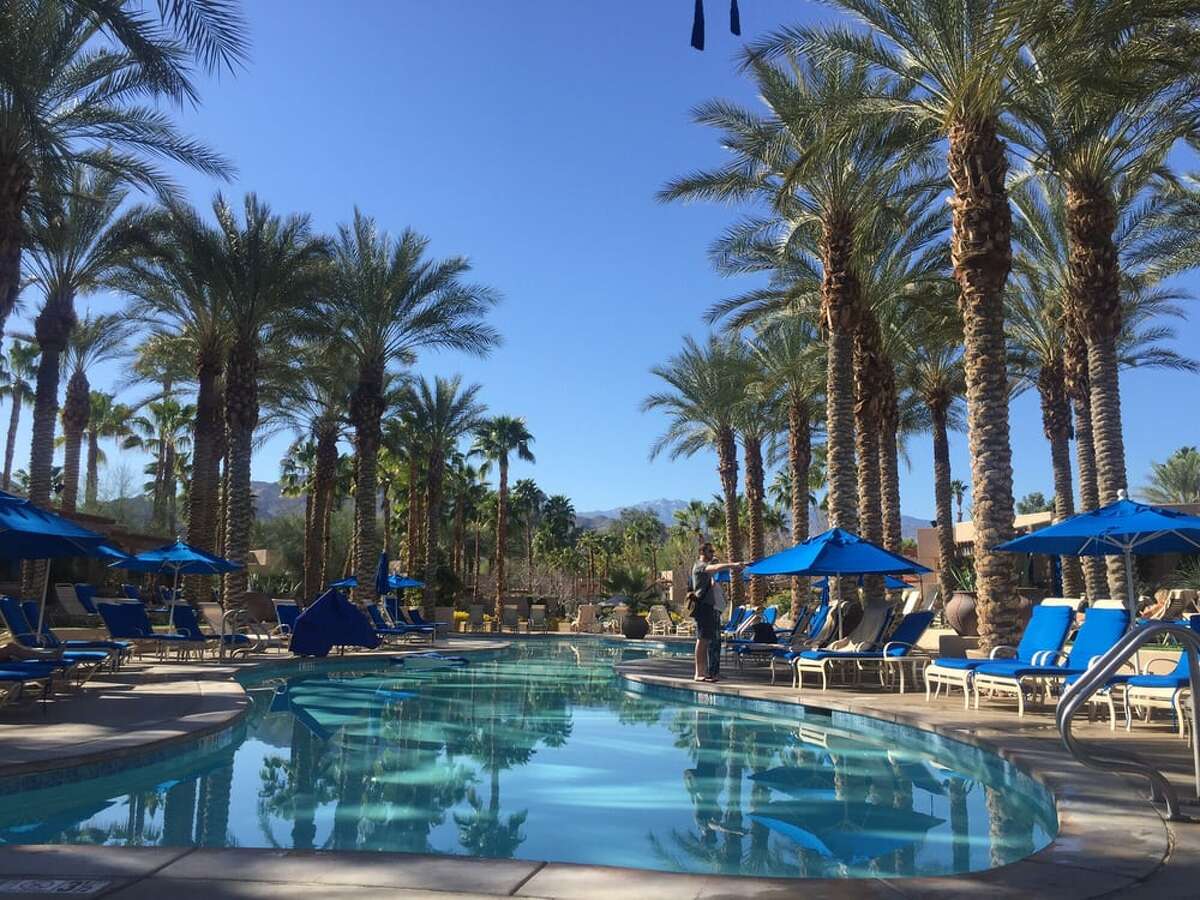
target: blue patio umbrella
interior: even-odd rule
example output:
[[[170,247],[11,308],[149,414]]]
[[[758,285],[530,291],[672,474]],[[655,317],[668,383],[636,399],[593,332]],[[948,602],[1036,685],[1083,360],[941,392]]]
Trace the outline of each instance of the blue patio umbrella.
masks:
[[[223,574],[242,568],[242,564],[216,556],[177,539],[175,543],[112,562],[109,567],[145,573],[173,573],[172,599],[177,592],[180,575],[202,575]],[[174,605],[172,601],[169,613],[169,623],[173,625]]]
[[[1133,555],[1200,552],[1200,517],[1128,500],[1122,491],[1118,500],[1101,508],[1076,515],[1058,523],[997,545],[992,549],[1007,552],[1039,553],[1060,556],[1123,556],[1131,627],[1136,617],[1136,604],[1131,559]]]
[[[388,576],[388,590],[397,590],[424,587],[424,582],[401,575],[392,574]],[[344,589],[356,587],[358,582],[355,576],[348,577],[331,583],[327,587],[339,589]]]
[[[730,570],[725,569],[720,571],[713,576],[713,580],[720,583],[729,583],[731,580]],[[742,574],[742,580],[744,583],[750,581],[750,575],[743,571]]]
[[[105,540],[102,534],[80,526],[61,516],[37,507],[26,499],[0,490],[0,559],[47,559],[64,557],[97,555]],[[45,621],[45,607],[49,570],[48,565],[40,599],[36,634],[40,635]]]
[[[792,800],[770,803],[750,815],[750,819],[806,849],[850,865],[860,864],[898,850],[910,847],[924,839],[925,833],[945,820],[908,808],[855,800],[833,802],[822,792],[808,800]]]
[[[927,567],[885,549],[845,530],[834,528],[793,547],[757,561],[746,567],[745,571],[753,575],[835,576],[922,574],[932,572]]]

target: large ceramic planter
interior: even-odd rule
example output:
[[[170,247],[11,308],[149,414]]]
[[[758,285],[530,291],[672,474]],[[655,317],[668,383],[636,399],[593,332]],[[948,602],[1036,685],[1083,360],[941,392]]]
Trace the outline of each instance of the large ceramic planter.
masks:
[[[625,637],[629,639],[640,640],[645,638],[649,631],[649,624],[646,618],[633,614],[628,614],[622,620],[622,632]]]
[[[951,595],[950,601],[945,605],[944,612],[948,624],[960,636],[969,637],[978,635],[978,622],[976,606],[976,596],[974,592],[956,591]]]

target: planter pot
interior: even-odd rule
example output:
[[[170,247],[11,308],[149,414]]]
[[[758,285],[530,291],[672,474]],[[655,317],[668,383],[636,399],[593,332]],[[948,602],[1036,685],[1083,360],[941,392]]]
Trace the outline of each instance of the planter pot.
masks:
[[[640,640],[645,638],[649,631],[649,624],[646,618],[636,615],[626,615],[622,620],[622,632],[625,637],[629,639]]]
[[[945,605],[944,612],[947,622],[954,631],[961,636],[978,636],[978,624],[976,606],[976,596],[974,592],[956,591],[951,596],[950,601]]]

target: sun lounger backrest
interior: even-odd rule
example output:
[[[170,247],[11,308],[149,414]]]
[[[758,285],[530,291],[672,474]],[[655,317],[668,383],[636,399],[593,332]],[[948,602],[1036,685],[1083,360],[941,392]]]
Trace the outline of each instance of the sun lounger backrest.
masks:
[[[892,609],[889,605],[864,608],[863,618],[847,638],[851,643],[858,646],[872,647],[879,642],[891,619]]]
[[[1128,629],[1129,623],[1128,611],[1124,607],[1116,608],[1098,607],[1094,604],[1087,612],[1083,623],[1077,633],[1066,663],[1067,668],[1084,669],[1094,657],[1102,655],[1112,648]]]
[[[1058,606],[1067,607],[1074,611],[1078,610],[1082,602],[1082,598],[1046,597],[1037,605],[1042,606]]]
[[[377,604],[368,604],[364,607],[371,622],[373,627],[378,630],[390,627],[389,623],[385,619]]]
[[[933,611],[918,611],[907,615],[902,618],[892,635],[888,639],[889,644],[894,643],[906,646],[889,647],[887,656],[902,656],[907,654],[918,642],[924,634],[933,618]]]
[[[530,608],[530,619],[532,624],[537,625],[544,625],[546,621],[546,607],[543,605],[532,605]]]
[[[96,595],[96,588],[90,584],[82,583],[76,583],[74,587],[76,599],[80,606],[90,615],[97,615],[98,613],[94,602]]]
[[[232,628],[232,624],[226,624],[224,620],[224,611],[220,604],[215,602],[199,602],[197,606],[206,623],[215,635],[224,635],[230,632]]]
[[[779,611],[777,606],[772,605],[765,609],[761,620],[766,624],[774,626],[777,620]]]
[[[36,629],[40,613],[38,602],[30,600],[20,601],[20,607],[27,623],[29,624],[31,633]],[[51,630],[48,619],[43,618],[41,625],[41,645],[49,647],[61,647],[61,642]]]
[[[902,591],[902,614],[906,616],[917,611],[921,605],[921,593],[919,589],[914,589],[910,588]]]
[[[205,636],[201,630],[199,621],[193,608],[185,603],[176,603],[171,614],[171,621],[176,632],[185,635],[193,640],[200,641],[205,640]]]
[[[141,602],[117,602],[101,601],[97,603],[98,612],[113,639],[137,639],[153,637],[154,633]]]
[[[515,627],[518,623],[519,613],[517,605],[504,605],[502,609],[502,626],[509,627]]]
[[[469,627],[483,624],[483,606],[480,604],[474,604],[469,607],[468,614],[468,625]]]
[[[297,603],[289,600],[276,599],[272,601],[275,611],[277,622],[281,629],[291,630],[300,611]]]
[[[55,588],[56,600],[66,615],[76,618],[87,617],[90,613],[80,602],[77,595],[75,585],[71,583],[56,583]]]
[[[1074,618],[1074,608],[1066,604],[1060,604],[1044,601],[1033,609],[1031,617],[1016,648],[1016,659],[1026,663],[1032,663],[1035,654],[1046,651],[1056,654],[1062,646]]]
[[[27,647],[37,647],[39,642],[34,632],[34,626],[28,620],[19,602],[14,598],[4,595],[0,600],[0,616],[15,640],[20,644]]]
[[[131,599],[141,601],[141,597],[140,590],[134,585],[127,583],[123,583],[121,587],[123,595],[128,599]]]

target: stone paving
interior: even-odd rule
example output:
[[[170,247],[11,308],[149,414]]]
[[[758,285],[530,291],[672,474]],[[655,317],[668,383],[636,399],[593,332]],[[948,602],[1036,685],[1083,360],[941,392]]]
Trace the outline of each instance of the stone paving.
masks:
[[[827,881],[730,878],[543,862],[369,853],[331,853],[269,850],[60,846],[0,846],[0,897],[44,897],[53,892],[100,898],[292,898],[343,897],[436,898],[447,897],[638,898],[931,897],[1200,897],[1200,825],[1165,822],[1144,796],[1144,787],[1114,776],[1085,770],[1065,754],[1049,712],[1034,712],[1021,721],[1003,704],[965,711],[960,702],[943,700],[926,705],[923,693],[900,696],[869,689],[794,692],[790,687],[770,686],[760,668],[735,673],[717,685],[691,683],[686,659],[650,659],[621,666],[627,678],[667,686],[794,702],[855,712],[921,727],[984,746],[1013,761],[1051,788],[1058,803],[1061,832],[1052,844],[1032,857],[997,869],[958,877]],[[234,663],[135,663],[50,703],[0,712],[0,778],[165,747],[229,728],[247,709],[246,697],[231,677],[238,669],[287,659],[274,652]],[[1076,731],[1087,740],[1114,740],[1148,755],[1165,768],[1186,798],[1191,796],[1190,754],[1165,723],[1110,733],[1106,725],[1080,725]],[[501,648],[500,638],[452,641],[455,652]]]

